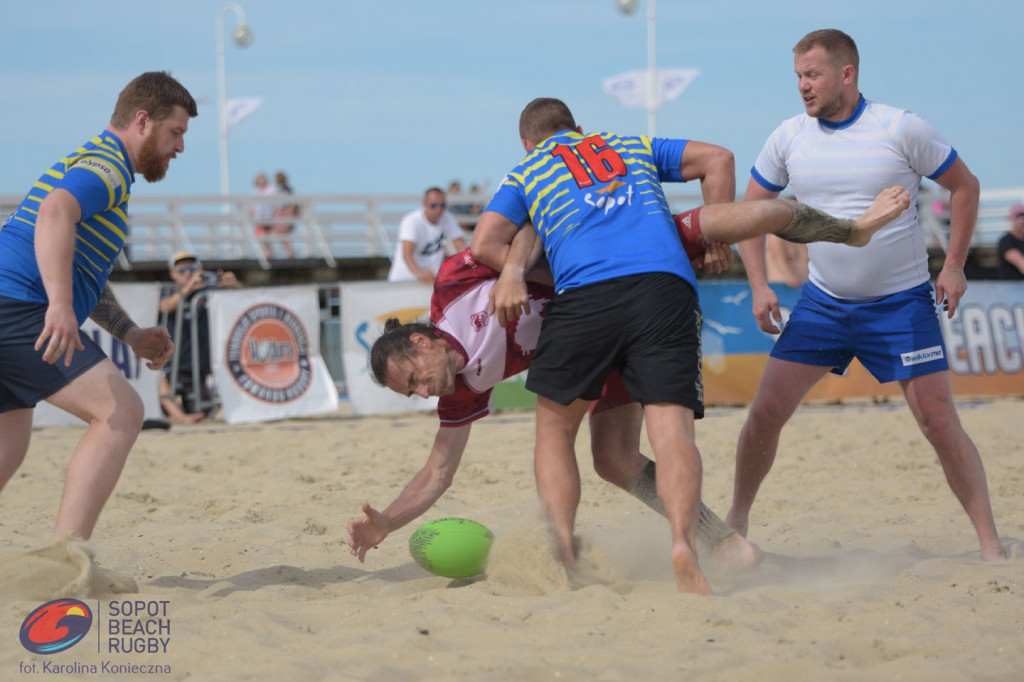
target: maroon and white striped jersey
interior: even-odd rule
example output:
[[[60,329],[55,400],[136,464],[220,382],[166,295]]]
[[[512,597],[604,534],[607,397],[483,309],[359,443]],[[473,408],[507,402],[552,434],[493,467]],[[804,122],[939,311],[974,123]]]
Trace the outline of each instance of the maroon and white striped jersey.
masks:
[[[539,338],[545,304],[555,296],[552,288],[534,283],[527,283],[531,312],[504,329],[487,312],[488,296],[498,276],[498,272],[474,260],[467,249],[445,260],[437,273],[431,304],[431,322],[443,336],[466,360],[466,366],[456,377],[454,394],[439,397],[438,414],[442,426],[454,427],[468,424],[489,414],[490,392],[497,383],[528,368]]]

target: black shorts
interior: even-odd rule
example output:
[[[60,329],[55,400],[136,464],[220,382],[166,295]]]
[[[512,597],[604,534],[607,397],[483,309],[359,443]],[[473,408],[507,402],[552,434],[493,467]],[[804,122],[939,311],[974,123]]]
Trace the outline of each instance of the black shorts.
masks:
[[[60,390],[75,378],[106,358],[105,354],[89,335],[79,331],[79,337],[86,350],[74,352],[71,367],[65,367],[63,357],[56,363],[51,365],[42,360],[43,350],[37,351],[34,346],[44,326],[48,304],[22,301],[0,296],[0,412],[29,408]]]
[[[697,419],[703,416],[703,388],[701,374],[701,312],[695,293],[684,279],[666,273],[650,273],[619,278],[583,287],[559,295],[548,304],[537,349],[527,377],[526,388],[564,406],[576,399],[595,400],[601,396],[603,385],[611,372],[618,367],[631,398],[644,404],[661,403],[679,404],[692,409]]]

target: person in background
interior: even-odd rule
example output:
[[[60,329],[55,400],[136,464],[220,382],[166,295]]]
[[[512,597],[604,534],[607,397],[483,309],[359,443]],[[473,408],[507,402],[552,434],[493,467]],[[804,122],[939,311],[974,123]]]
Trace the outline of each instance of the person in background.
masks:
[[[998,242],[998,254],[999,258],[998,273],[1000,279],[1009,280],[1019,280],[1024,279],[1024,204],[1016,204],[1011,207],[1009,214],[1010,229]]]
[[[980,184],[956,151],[930,124],[911,112],[864,99],[858,87],[859,57],[855,41],[840,30],[826,29],[806,34],[793,49],[797,86],[806,112],[783,122],[768,138],[752,169],[744,200],[774,199],[789,184],[797,200],[838,217],[849,217],[867,205],[881,188],[898,184],[907,190],[915,207],[922,177],[928,177],[950,192],[951,233],[945,261],[933,287],[929,281],[928,254],[916,211],[911,209],[883,228],[861,250],[838,244],[810,244],[810,278],[771,353],[737,444],[733,502],[726,520],[741,533],[747,533],[751,506],[774,461],[781,431],[810,389],[829,372],[844,373],[855,356],[879,382],[898,382],[921,430],[937,454],[948,483],[975,527],[983,560],[992,561],[1007,557],[995,527],[983,464],[977,448],[960,423],[951,388],[943,338],[935,306],[941,303],[951,319],[968,285],[963,270],[978,211]],[[739,245],[752,293],[753,313],[762,331],[776,335],[781,317],[777,296],[767,284],[764,269],[764,240],[754,239]]]
[[[432,285],[437,271],[445,257],[445,248],[454,248],[454,252],[460,252],[467,247],[464,232],[452,214],[446,210],[446,194],[439,188],[433,187],[424,192],[422,208],[405,215],[400,224],[397,244],[388,278],[392,282],[417,280]]]
[[[767,281],[773,283],[781,283],[792,288],[799,288],[808,278],[808,250],[806,244],[790,242],[773,235],[766,235],[766,269]]]
[[[273,233],[274,227],[273,219],[277,209],[276,201],[268,200],[255,202],[250,209],[250,216],[253,223],[254,232],[260,243],[263,254],[268,259],[272,257],[272,246],[267,242],[266,237]],[[253,182],[257,195],[261,197],[272,197],[278,193],[277,187],[270,184],[266,174],[261,172],[256,175]]]
[[[273,224],[272,234],[285,235],[294,231],[295,221],[300,214],[300,206],[283,198],[284,203],[280,204],[275,211],[275,217],[281,219]],[[283,197],[290,197],[294,193],[287,176],[283,171],[278,171],[275,175],[275,182],[277,193]],[[280,243],[287,257],[291,259],[295,257],[294,251],[290,241],[282,238]]]
[[[170,376],[171,365],[165,367],[160,384],[161,406],[169,423],[194,423],[204,420],[213,409],[205,404],[213,399],[209,383],[212,372],[210,363],[208,319],[205,301],[201,299],[197,307],[195,298],[199,293],[215,288],[236,289],[242,286],[233,272],[220,270],[215,272],[204,270],[198,258],[190,252],[179,252],[172,258],[169,273],[174,287],[162,296],[159,305],[160,313],[166,316],[167,327],[177,347],[178,369],[176,384],[172,387]],[[199,386],[194,384],[194,348],[199,351]],[[192,321],[194,315],[199,336],[197,347],[192,334]],[[180,336],[174,336],[179,316],[181,320]]]
[[[123,248],[127,232],[127,208],[136,172],[152,183],[163,179],[172,160],[185,149],[184,139],[190,119],[198,115],[197,104],[187,89],[167,72],[146,72],[135,78],[120,92],[108,126],[46,170],[0,229],[0,490],[9,482],[26,456],[31,438],[34,406],[44,400],[83,420],[87,426],[69,461],[64,478],[62,498],[54,531],[54,540],[89,539],[144,423],[144,405],[123,374],[80,327],[87,317],[128,346],[155,371],[173,356],[174,345],[165,327],[139,328],[117,302],[107,280]]]

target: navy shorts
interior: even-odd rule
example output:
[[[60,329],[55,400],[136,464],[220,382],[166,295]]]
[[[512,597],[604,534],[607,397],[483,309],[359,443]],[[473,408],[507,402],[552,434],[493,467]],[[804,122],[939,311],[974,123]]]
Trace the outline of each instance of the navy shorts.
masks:
[[[105,353],[89,336],[79,331],[79,337],[86,350],[74,352],[71,366],[65,367],[63,356],[56,364],[51,365],[42,360],[43,351],[34,349],[35,343],[43,329],[47,307],[47,303],[27,302],[0,296],[0,412],[29,408],[60,390],[75,378],[106,358]]]
[[[930,282],[878,299],[867,301],[849,301],[832,297],[813,284],[805,284],[783,332],[770,353],[772,357],[806,365],[831,367],[834,373],[843,374],[854,357],[881,383],[902,380],[949,369],[943,339]]]
[[[565,406],[576,399],[593,400],[600,399],[605,380],[618,368],[630,397],[643,404],[662,403],[680,404],[694,411],[696,419],[703,416],[703,388],[701,376],[701,312],[695,295],[689,284],[677,276],[665,273],[650,273],[613,279],[561,293],[547,305],[538,346],[527,377],[526,388]]]

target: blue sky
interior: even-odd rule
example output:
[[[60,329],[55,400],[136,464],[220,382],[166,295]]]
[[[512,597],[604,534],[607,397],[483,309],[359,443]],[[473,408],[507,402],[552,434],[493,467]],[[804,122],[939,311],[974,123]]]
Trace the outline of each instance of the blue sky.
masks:
[[[455,179],[492,185],[522,156],[516,128],[520,109],[534,96],[559,96],[570,105],[583,129],[646,133],[646,112],[622,106],[601,91],[602,78],[646,66],[645,2],[631,18],[618,14],[612,0],[448,0],[444,1],[241,0],[256,41],[245,50],[226,43],[228,97],[260,96],[265,103],[230,132],[231,190],[249,194],[255,173],[287,170],[297,191],[321,193],[413,193]],[[792,45],[809,30],[836,26],[853,35],[861,51],[861,89],[868,98],[911,109],[928,119],[950,140],[987,189],[1024,186],[1024,4],[1002,0],[861,0],[855,3],[658,0],[657,60],[660,67],[697,67],[702,72],[681,97],[661,107],[658,134],[715,142],[735,151],[740,188],[765,138],[781,120],[802,111],[792,70]],[[142,70],[169,69],[203,102],[186,138],[186,150],[160,184],[137,183],[136,194],[216,194],[219,189],[216,56],[216,17],[226,2],[195,0],[128,5],[104,0],[0,0],[0,23],[5,27],[0,73],[0,194],[22,194],[44,168],[106,125],[119,89]],[[236,24],[228,14],[226,33]]]

